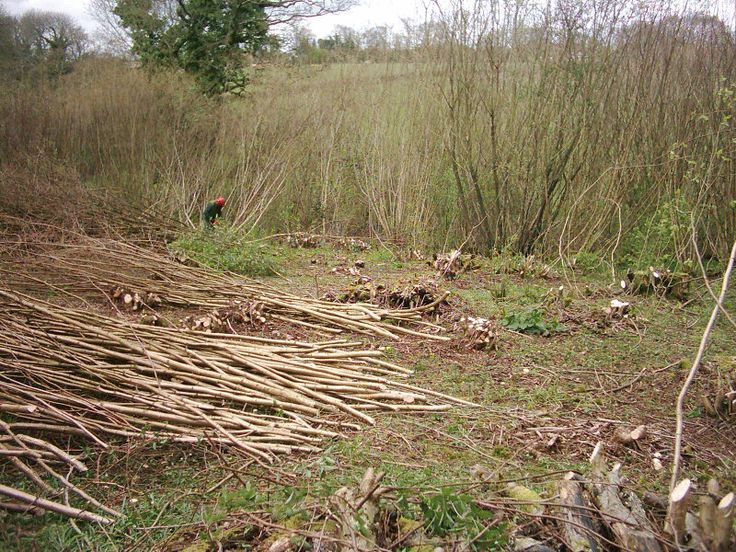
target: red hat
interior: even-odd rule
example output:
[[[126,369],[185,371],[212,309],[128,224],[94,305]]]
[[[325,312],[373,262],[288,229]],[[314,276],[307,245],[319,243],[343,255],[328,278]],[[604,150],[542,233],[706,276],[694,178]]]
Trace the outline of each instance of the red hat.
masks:
[[[215,201],[216,204],[221,207],[225,205],[225,198],[222,196],[218,196]]]

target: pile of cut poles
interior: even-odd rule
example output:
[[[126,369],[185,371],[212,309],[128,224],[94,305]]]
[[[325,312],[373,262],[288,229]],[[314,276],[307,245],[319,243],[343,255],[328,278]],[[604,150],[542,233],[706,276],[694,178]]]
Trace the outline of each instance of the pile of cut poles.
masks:
[[[48,292],[50,285],[58,292],[84,299],[92,294],[108,293],[111,288],[120,287],[160,297],[162,306],[216,310],[232,306],[233,302],[252,301],[261,304],[267,318],[309,328],[327,335],[338,335],[347,331],[372,336],[398,340],[401,335],[412,335],[435,340],[450,340],[447,336],[438,335],[443,329],[422,319],[423,313],[430,312],[447,298],[445,293],[429,304],[409,309],[388,309],[372,304],[342,304],[288,293],[254,280],[230,273],[223,273],[196,266],[188,266],[178,262],[165,253],[118,240],[84,237],[65,244],[50,244],[35,251],[33,258],[0,270],[9,287],[34,295]]]
[[[142,325],[45,302],[16,291],[0,288],[0,300],[4,313],[0,320],[0,415],[4,421],[0,433],[0,452],[46,493],[49,487],[30,465],[34,462],[61,483],[65,505],[0,485],[0,494],[8,498],[7,509],[26,507],[50,510],[100,522],[68,504],[69,491],[112,516],[116,513],[91,499],[50,466],[52,461],[63,463],[72,470],[84,471],[82,463],[52,444],[54,439],[85,438],[104,449],[112,439],[151,438],[187,443],[204,441],[239,452],[265,465],[281,453],[318,450],[323,440],[340,435],[340,431],[375,423],[369,412],[432,412],[470,403],[402,382],[411,372],[384,359],[380,349],[364,349],[361,343],[343,340],[309,343],[230,334],[211,334]]]

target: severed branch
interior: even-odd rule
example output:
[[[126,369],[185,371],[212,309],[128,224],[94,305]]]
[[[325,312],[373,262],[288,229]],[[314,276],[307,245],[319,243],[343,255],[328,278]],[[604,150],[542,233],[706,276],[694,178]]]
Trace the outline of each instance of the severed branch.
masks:
[[[719,312],[722,308],[736,259],[736,242],[734,242],[727,267],[723,279],[721,291],[704,332],[694,361],[687,378],[678,396],[676,407],[676,425],[672,472],[669,490],[674,491],[680,477],[682,440],[684,421],[684,404],[686,395],[698,371],[707,346]]]
[[[83,510],[61,504],[41,498],[7,486],[0,484],[0,494],[15,501],[29,505],[33,508],[39,508],[61,514],[70,517],[78,519],[107,525],[112,524],[114,520]],[[18,506],[11,502],[7,508],[13,508]]]

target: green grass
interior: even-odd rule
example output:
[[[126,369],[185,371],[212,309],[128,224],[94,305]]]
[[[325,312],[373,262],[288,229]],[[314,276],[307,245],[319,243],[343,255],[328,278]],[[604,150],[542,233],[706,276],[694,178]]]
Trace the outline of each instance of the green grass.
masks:
[[[249,276],[268,276],[276,274],[276,264],[274,260],[274,250],[270,245],[248,243],[249,236],[241,233],[234,229],[223,225],[219,225],[212,228],[201,229],[181,236],[169,245],[171,251],[176,255],[187,257],[202,265],[218,270],[233,272]]]

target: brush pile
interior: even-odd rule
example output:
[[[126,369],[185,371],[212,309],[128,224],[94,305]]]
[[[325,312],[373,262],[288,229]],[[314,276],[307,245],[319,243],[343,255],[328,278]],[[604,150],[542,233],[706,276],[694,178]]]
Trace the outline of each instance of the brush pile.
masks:
[[[200,316],[192,315],[187,316],[183,321],[184,326],[188,329],[196,331],[202,331],[206,333],[226,333],[230,332],[234,334],[239,333],[234,329],[238,326],[246,325],[251,327],[266,324],[266,319],[263,313],[264,305],[258,301],[248,302],[235,301],[232,307],[219,309]]]
[[[19,445],[4,455],[22,461],[14,452],[20,445],[11,432],[37,432],[47,438],[80,437],[106,448],[110,439],[164,438],[172,442],[193,443],[204,440],[218,446],[229,447],[260,462],[272,462],[277,454],[319,450],[322,440],[337,436],[341,429],[357,429],[360,424],[374,424],[370,411],[441,411],[465,402],[388,378],[405,378],[411,372],[384,360],[381,350],[363,350],[360,343],[335,340],[322,343],[306,343],[227,334],[193,332],[138,324],[47,303],[0,288],[5,315],[0,320],[0,409],[6,433]],[[17,453],[39,462],[56,451],[51,445],[37,444],[38,451]],[[23,502],[18,490],[2,488],[3,494]],[[16,464],[32,481],[40,480]],[[34,502],[37,507],[44,508],[43,502]],[[70,457],[63,460],[74,467]]]
[[[120,515],[117,511],[102,504],[71,482],[70,477],[76,471],[82,474],[88,470],[87,466],[77,458],[48,441],[19,432],[14,431],[8,423],[0,420],[0,456],[8,460],[13,467],[24,474],[32,483],[49,496],[63,496],[63,503],[43,498],[15,488],[0,484],[0,495],[5,499],[0,501],[0,509],[33,514],[39,514],[46,510],[58,513],[73,518],[104,524],[111,524],[114,518]],[[87,504],[105,512],[108,516],[99,515],[93,512],[71,506],[70,501],[70,494]],[[16,413],[23,411],[33,413],[37,407],[29,405],[17,407]],[[58,492],[42,478],[39,472],[51,480],[55,482],[62,488]],[[55,469],[58,465],[66,469],[66,476]],[[12,412],[12,405],[2,404],[0,407]]]
[[[467,316],[459,318],[459,326],[464,335],[463,342],[470,348],[476,350],[481,350],[488,349],[495,350],[498,346],[498,336],[494,329],[493,322],[484,318]]]
[[[316,248],[322,245],[323,241],[322,237],[318,235],[301,232],[291,233],[286,235],[284,241],[289,247],[296,248]]]
[[[123,308],[129,309],[133,311],[141,311],[147,309],[154,309],[161,305],[161,298],[154,293],[139,293],[135,291],[126,289],[117,285],[112,287],[108,295],[111,300],[118,305]]]
[[[11,288],[35,296],[47,294],[50,289],[67,297],[84,302],[98,298],[104,292],[112,303],[118,304],[130,295],[132,307],[165,307],[213,311],[232,308],[235,302],[258,302],[262,307],[259,312],[266,319],[297,325],[331,335],[349,332],[398,340],[401,335],[418,335],[429,339],[448,340],[445,336],[437,335],[442,328],[424,324],[421,332],[405,326],[421,321],[421,310],[400,308],[387,308],[372,304],[345,304],[299,296],[273,288],[260,282],[229,273],[221,273],[198,267],[184,266],[163,253],[118,240],[79,238],[73,243],[48,245],[37,250],[34,256],[4,272],[3,277]],[[156,305],[149,305],[149,297]]]
[[[636,271],[629,269],[626,275],[626,280],[621,280],[621,286],[624,291],[633,294],[655,294],[662,297],[671,297],[680,300],[685,300],[689,294],[691,278],[687,273],[681,272],[674,272],[667,269],[659,269],[650,266],[648,270],[644,271]]]
[[[438,278],[444,278],[451,280],[456,278],[466,272],[478,268],[474,255],[470,254],[464,254],[458,249],[445,254],[435,254],[433,265],[437,272]]]
[[[432,312],[440,305],[446,302],[449,293],[439,294],[436,285],[429,282],[424,282],[401,284],[390,288],[367,277],[360,277],[343,291],[339,293],[331,292],[325,295],[324,299],[341,303],[371,303],[389,309],[393,309],[406,312]]]
[[[347,238],[342,238],[337,241],[337,245],[342,248],[353,252],[361,252],[366,251],[370,249],[370,244],[362,239],[351,237]]]

